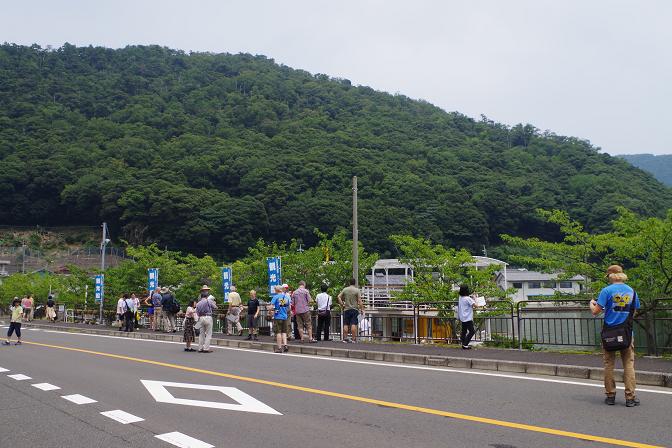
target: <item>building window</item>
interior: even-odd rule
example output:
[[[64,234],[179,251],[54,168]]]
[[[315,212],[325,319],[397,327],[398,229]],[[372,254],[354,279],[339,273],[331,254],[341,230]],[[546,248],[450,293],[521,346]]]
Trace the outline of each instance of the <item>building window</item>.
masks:
[[[537,281],[532,281],[534,282],[528,282],[528,288],[533,289],[540,289],[541,287],[541,282]]]
[[[521,282],[513,282],[512,284],[513,288],[520,289],[522,289],[523,285],[523,283]]]
[[[543,283],[543,287],[546,288],[553,289],[557,286],[556,285],[555,281],[544,281]]]
[[[560,284],[560,288],[567,289],[571,289],[572,287],[572,282],[570,281],[561,281]]]

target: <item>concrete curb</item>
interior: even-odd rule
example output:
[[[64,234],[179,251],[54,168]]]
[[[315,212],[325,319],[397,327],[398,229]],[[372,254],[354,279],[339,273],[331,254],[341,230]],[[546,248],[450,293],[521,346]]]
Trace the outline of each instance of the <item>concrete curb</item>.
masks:
[[[367,350],[356,350],[314,346],[290,345],[288,352],[327,357],[334,357],[440,367],[466,368],[513,373],[523,373],[571,378],[589,379],[602,381],[604,377],[604,369],[595,367],[500,360],[400,353],[382,352]],[[26,326],[31,327],[77,333],[108,335],[138,339],[162,340],[176,342],[181,342],[183,336],[176,334],[152,333],[128,333],[92,326],[92,328],[68,327],[32,323]],[[273,352],[274,343],[212,338],[212,345]],[[672,388],[672,373],[641,371],[637,371],[637,384]],[[620,368],[615,371],[615,381],[622,381],[623,372]]]

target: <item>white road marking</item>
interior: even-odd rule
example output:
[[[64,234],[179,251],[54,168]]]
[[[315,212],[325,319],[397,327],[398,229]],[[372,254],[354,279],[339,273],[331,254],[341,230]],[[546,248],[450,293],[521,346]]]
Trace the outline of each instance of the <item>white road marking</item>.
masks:
[[[75,394],[71,395],[61,396],[65,399],[79,405],[86,404],[96,403],[97,401],[82,395],[78,394]]]
[[[144,419],[131,414],[121,410],[113,410],[111,411],[101,412],[101,415],[105,416],[121,423],[124,424],[136,423],[137,422],[144,421]]]
[[[23,374],[14,374],[12,375],[6,375],[10,378],[17,380],[17,381],[28,380],[32,379],[32,378]]]
[[[278,415],[282,414],[246,393],[236,388],[210,385],[144,380],[140,380],[156,401],[162,403],[176,404],[190,406],[256,413]],[[189,389],[208,390],[219,392],[232,399],[238,404],[213,401],[195,400],[175,397],[165,387]]]
[[[214,448],[214,446],[200,440],[191,437],[182,433],[178,432],[172,432],[170,433],[156,435],[155,437],[166,442],[181,448]]]
[[[7,372],[11,370],[4,368],[0,367],[0,372]]]
[[[62,389],[60,387],[47,383],[39,383],[37,384],[32,384],[32,386],[44,391],[49,391]]]
[[[289,353],[276,353],[258,350],[211,345],[211,349],[215,349],[246,352],[259,355],[291,357],[302,358],[326,362],[341,362],[376,366],[402,368],[407,369],[476,375],[504,378],[508,379],[525,380],[561,384],[574,385],[603,388],[603,382],[585,382],[555,379],[548,377],[513,375],[500,373],[477,371],[470,369],[461,370],[452,368],[432,367],[417,365],[409,365],[386,362],[382,362],[359,360],[345,358],[329,357]],[[44,333],[57,333],[66,335],[95,337],[102,338],[123,339],[133,343],[142,342],[168,344],[185,345],[181,342],[165,341],[137,338],[130,339],[126,337],[68,332],[55,330],[45,330]],[[672,391],[656,389],[637,388],[637,392],[641,392],[668,395],[672,395]],[[624,390],[624,386],[617,386],[617,389]]]

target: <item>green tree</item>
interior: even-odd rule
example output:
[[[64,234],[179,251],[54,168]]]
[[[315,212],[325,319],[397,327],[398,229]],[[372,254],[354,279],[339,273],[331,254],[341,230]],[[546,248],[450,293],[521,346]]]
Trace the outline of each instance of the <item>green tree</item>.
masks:
[[[410,265],[413,270],[413,278],[395,299],[400,300],[409,300],[415,302],[442,302],[455,300],[458,296],[457,286],[468,285],[470,289],[490,298],[506,298],[506,292],[500,289],[494,281],[495,272],[499,269],[499,265],[492,265],[485,269],[480,270],[475,267],[473,257],[468,251],[461,249],[447,248],[423,238],[406,235],[395,235],[391,238],[401,254],[400,261]]]

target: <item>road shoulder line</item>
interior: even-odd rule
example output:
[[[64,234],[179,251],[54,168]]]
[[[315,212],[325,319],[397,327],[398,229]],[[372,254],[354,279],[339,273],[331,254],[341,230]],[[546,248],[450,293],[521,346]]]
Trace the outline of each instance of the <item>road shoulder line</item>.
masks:
[[[396,353],[367,350],[359,350],[290,345],[290,352],[314,356],[352,359],[428,366],[499,371],[509,373],[528,373],[534,375],[554,376],[568,378],[589,379],[602,381],[604,377],[604,368],[596,367],[503,360],[467,358],[431,355],[414,355],[406,353]],[[100,328],[87,329],[39,324],[30,324],[42,328],[47,328],[68,333],[110,335],[123,338],[181,342],[181,336],[161,333],[157,334],[137,332],[119,334],[119,332]],[[212,338],[212,344],[217,346],[273,352],[274,343]],[[672,373],[643,371],[636,371],[638,385],[645,385],[672,388]],[[622,383],[623,369],[615,369],[615,380]]]

